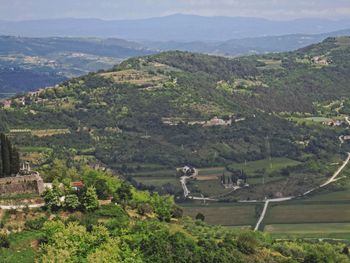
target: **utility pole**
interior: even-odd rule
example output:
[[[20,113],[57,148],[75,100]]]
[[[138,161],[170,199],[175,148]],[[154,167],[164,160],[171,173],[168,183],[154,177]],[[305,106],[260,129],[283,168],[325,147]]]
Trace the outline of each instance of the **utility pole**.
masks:
[[[269,140],[269,138],[267,135],[266,140],[266,145],[268,157],[269,161],[270,169],[271,171],[273,167],[272,163],[271,152],[271,148]]]

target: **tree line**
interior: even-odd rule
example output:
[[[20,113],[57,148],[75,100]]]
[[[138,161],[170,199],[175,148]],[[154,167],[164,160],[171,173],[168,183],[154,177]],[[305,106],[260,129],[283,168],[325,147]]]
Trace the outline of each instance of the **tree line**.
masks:
[[[18,150],[12,145],[9,139],[4,133],[0,133],[0,177],[5,177],[14,175],[18,173],[20,168],[20,159]]]

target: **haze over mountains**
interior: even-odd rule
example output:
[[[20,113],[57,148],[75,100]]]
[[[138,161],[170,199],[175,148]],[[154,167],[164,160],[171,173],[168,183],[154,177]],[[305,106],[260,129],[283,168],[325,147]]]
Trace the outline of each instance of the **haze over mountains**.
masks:
[[[41,87],[51,86],[71,77],[78,76],[103,69],[109,69],[123,60],[130,57],[146,55],[155,53],[155,51],[148,50],[136,43],[118,39],[75,38],[26,38],[7,36],[0,36],[0,98],[9,96],[19,92],[37,89]]]
[[[108,21],[97,19],[67,19],[24,21],[0,21],[0,97],[7,97],[19,92],[37,89],[41,87],[54,85],[68,78],[103,69],[107,69],[130,57],[153,54],[158,52],[176,50],[236,57],[243,55],[291,51],[322,41],[328,37],[334,37],[350,35],[350,20],[304,19],[285,21],[276,21],[259,18],[227,17],[206,17],[190,15],[174,15],[170,16],[135,20],[120,20]]]
[[[252,37],[271,36],[290,34],[318,34],[350,28],[350,19],[342,20],[334,20],[310,18],[285,21],[281,21],[269,20],[261,18],[237,17],[207,17],[191,15],[179,15],[133,20],[117,20],[109,21],[97,19],[66,19],[44,20],[22,21],[0,21],[0,34],[5,35],[14,35],[32,37],[64,36],[85,37],[114,37],[132,40],[167,41],[223,41],[233,39]]]
[[[230,56],[234,56],[252,54],[260,54],[272,52],[277,52],[292,51],[306,46],[312,44],[320,42],[329,37],[334,37],[350,35],[350,29],[320,34],[292,34],[275,36],[253,37],[215,42],[211,41],[204,42],[206,41],[181,42],[175,41],[145,41],[141,43],[150,48],[163,51],[170,50],[177,50],[212,54]]]

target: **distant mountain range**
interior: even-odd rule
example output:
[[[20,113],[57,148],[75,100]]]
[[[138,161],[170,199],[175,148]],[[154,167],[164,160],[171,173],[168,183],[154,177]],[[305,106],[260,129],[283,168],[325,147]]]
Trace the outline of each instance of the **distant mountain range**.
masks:
[[[0,21],[0,34],[5,35],[13,35],[31,37],[66,36],[83,37],[99,37],[103,38],[114,37],[133,40],[190,42],[195,41],[223,41],[234,39],[292,34],[318,34],[350,28],[350,19],[344,20],[333,20],[309,18],[286,21],[278,21],[259,18],[235,17],[206,17],[190,15],[171,15],[171,16],[134,20],[120,20],[108,21],[96,19],[66,19],[23,21]]]
[[[350,35],[350,29],[327,33],[317,34],[293,34],[276,36],[254,37],[239,39],[233,39],[226,41],[215,42],[213,41],[206,41],[183,42],[173,41],[144,41],[143,44],[149,48],[162,51],[171,50],[175,50],[195,52],[230,56],[234,56],[252,54],[262,54],[272,52],[278,52],[291,51],[316,43],[320,42],[329,37],[347,36]]]
[[[322,41],[328,37],[334,37],[350,35],[350,20],[303,19],[288,21],[274,21],[258,18],[226,17],[205,17],[189,15],[173,15],[164,17],[136,20],[105,21],[96,19],[66,19],[14,22],[0,21],[0,34],[8,36],[0,36],[0,97],[7,97],[15,93],[36,89],[41,87],[54,85],[66,79],[103,69],[108,69],[128,58],[138,56],[154,54],[159,52],[176,50],[236,57],[241,55],[291,51]]]

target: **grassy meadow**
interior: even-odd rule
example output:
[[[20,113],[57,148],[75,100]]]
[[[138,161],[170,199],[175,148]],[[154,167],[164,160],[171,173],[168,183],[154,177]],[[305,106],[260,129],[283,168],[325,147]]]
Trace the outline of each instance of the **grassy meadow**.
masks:
[[[198,213],[202,213],[205,217],[205,222],[209,224],[215,225],[230,226],[254,225],[256,221],[256,205],[252,204],[247,205],[222,203],[214,203],[210,204],[181,204],[184,211],[184,216],[189,216],[194,219]]]

